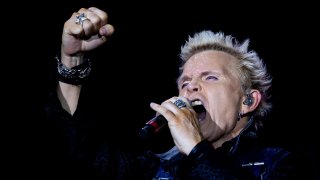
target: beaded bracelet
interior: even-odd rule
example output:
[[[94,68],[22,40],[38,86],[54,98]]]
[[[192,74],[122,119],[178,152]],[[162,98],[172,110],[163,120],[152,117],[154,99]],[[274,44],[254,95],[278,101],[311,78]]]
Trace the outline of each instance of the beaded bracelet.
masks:
[[[91,72],[91,63],[90,59],[88,59],[83,63],[77,66],[70,68],[66,67],[56,55],[57,65],[57,70],[58,80],[65,83],[74,85],[78,85],[83,84],[83,82],[87,79]]]

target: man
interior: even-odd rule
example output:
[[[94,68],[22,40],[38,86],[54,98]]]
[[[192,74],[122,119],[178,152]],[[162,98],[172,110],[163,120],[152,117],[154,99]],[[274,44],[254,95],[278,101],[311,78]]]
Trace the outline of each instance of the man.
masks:
[[[94,145],[98,148],[92,151],[90,155],[81,143],[75,146],[78,138],[74,133],[70,139],[70,132],[77,131],[77,128],[66,128],[59,124],[69,138],[70,160],[82,164],[81,169],[88,169],[89,174],[100,174],[97,176],[125,179],[133,177],[139,177],[143,179],[236,179],[240,178],[249,179],[285,179],[298,177],[303,169],[300,163],[292,153],[280,148],[264,147],[259,141],[257,134],[258,127],[262,125],[262,120],[271,107],[268,91],[271,85],[271,78],[268,74],[263,62],[254,51],[248,51],[248,40],[241,44],[231,36],[226,36],[222,33],[216,33],[209,31],[202,31],[189,38],[185,45],[181,49],[180,57],[182,61],[181,72],[178,82],[179,93],[178,97],[173,97],[160,104],[151,103],[150,107],[166,119],[175,146],[167,152],[159,154],[148,151],[141,155],[134,157],[109,145]],[[49,103],[48,116],[53,121],[70,119],[77,122],[78,105],[82,85],[90,73],[91,69],[91,62],[83,55],[105,43],[114,30],[113,26],[107,23],[107,14],[102,10],[93,7],[87,9],[83,8],[72,15],[70,19],[65,22],[62,36],[61,57],[57,57],[59,82],[57,88],[57,96],[61,106],[57,103]],[[202,110],[196,110],[195,106],[200,106]]]

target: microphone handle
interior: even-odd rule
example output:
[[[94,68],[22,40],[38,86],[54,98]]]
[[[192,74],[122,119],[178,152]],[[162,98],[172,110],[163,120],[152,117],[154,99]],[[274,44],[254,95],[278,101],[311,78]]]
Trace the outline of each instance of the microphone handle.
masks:
[[[164,117],[163,115],[158,115],[160,116],[157,116],[148,121],[142,129],[141,129],[139,134],[140,138],[145,139],[149,138],[157,134],[157,132],[161,130],[161,129],[167,125],[167,121]]]

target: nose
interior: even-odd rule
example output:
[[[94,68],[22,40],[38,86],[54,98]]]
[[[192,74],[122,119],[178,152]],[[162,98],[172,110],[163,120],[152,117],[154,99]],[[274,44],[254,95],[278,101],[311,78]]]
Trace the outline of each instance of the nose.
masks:
[[[200,86],[198,82],[195,80],[194,80],[190,81],[190,82],[187,86],[187,90],[190,92],[198,92],[200,90]]]

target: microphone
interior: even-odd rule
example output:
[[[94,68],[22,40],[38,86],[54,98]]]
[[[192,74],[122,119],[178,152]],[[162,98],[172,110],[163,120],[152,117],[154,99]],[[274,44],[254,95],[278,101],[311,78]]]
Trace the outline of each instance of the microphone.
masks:
[[[154,136],[162,129],[167,126],[167,121],[163,115],[159,115],[155,117],[148,121],[145,125],[140,131],[139,135],[141,139],[147,139]]]
[[[148,139],[155,136],[157,134],[163,129],[168,126],[167,121],[163,115],[158,115],[147,122],[145,125],[140,131],[139,135],[141,139]],[[187,107],[186,103],[180,99],[179,99],[174,102],[180,109],[184,107]],[[199,104],[194,102],[190,102],[191,106],[195,109],[196,113],[197,111],[194,107],[199,105]],[[205,110],[204,109],[204,108],[201,104],[201,111]]]

